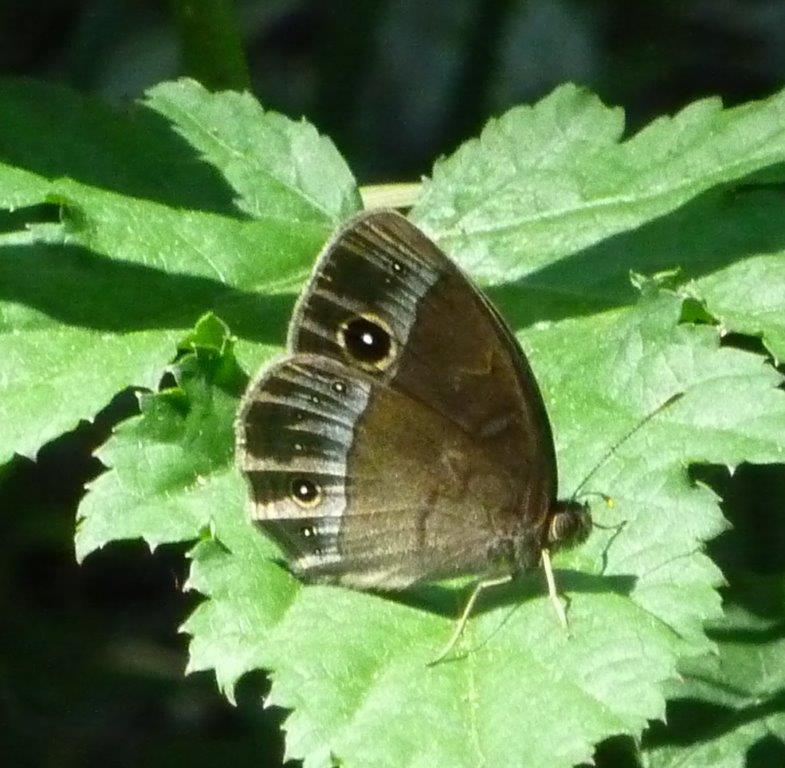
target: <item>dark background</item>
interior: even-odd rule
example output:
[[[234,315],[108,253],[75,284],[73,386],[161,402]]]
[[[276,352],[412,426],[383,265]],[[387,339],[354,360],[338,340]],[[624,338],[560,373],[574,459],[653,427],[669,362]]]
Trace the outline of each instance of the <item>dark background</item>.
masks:
[[[488,117],[519,103],[533,101],[568,79],[590,86],[606,103],[625,106],[631,131],[700,97],[719,93],[728,105],[771,94],[785,83],[785,2],[662,2],[455,0],[387,2],[255,2],[238,3],[240,33],[248,56],[253,90],[263,105],[296,118],[303,115],[332,137],[362,183],[415,180],[430,171],[431,162],[477,132]],[[74,511],[85,482],[101,469],[89,452],[107,436],[112,422],[133,411],[133,398],[120,398],[95,422],[43,449],[36,463],[21,458],[0,469],[1,540],[0,577],[0,764],[16,766],[248,765],[279,765],[282,753],[279,713],[259,708],[266,684],[263,674],[250,676],[240,684],[237,709],[222,700],[209,674],[183,677],[187,640],[175,631],[198,599],[178,591],[187,571],[179,548],[164,548],[152,555],[140,544],[115,545],[90,557],[81,569],[74,563],[72,541]],[[166,3],[140,0],[7,0],[0,9],[0,72],[63,83],[119,104],[135,99],[151,84],[184,73],[179,33]],[[785,480],[777,469],[743,468],[730,480],[724,470],[701,469],[700,476],[729,498],[724,510],[737,527],[712,544],[712,553],[728,572],[782,573],[785,568],[785,528],[781,522]],[[601,750],[604,766],[627,764],[617,743]],[[785,764],[780,742],[763,756],[763,765]]]

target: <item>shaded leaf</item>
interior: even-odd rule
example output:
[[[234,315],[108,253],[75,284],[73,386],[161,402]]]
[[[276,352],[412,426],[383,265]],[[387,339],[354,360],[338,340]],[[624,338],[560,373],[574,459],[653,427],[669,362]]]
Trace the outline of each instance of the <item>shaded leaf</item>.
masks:
[[[178,385],[160,392],[139,394],[141,414],[120,424],[111,438],[95,455],[111,470],[90,483],[88,494],[79,508],[75,541],[78,561],[114,538],[144,538],[153,549],[161,543],[191,540],[212,524],[215,511],[224,505],[236,483],[232,465],[233,446],[232,421],[237,399],[245,381],[235,362],[231,343],[226,337],[226,328],[211,316],[205,316],[184,344],[193,350],[182,357],[171,369]]]
[[[238,206],[254,217],[274,216],[286,220],[323,222],[326,218],[336,224],[359,208],[360,202],[354,179],[330,140],[320,136],[312,125],[304,121],[298,123],[273,112],[265,112],[250,94],[228,92],[212,95],[194,81],[183,80],[156,86],[149,91],[146,103],[172,121],[178,132],[212,165],[219,169],[239,195]]]
[[[754,336],[759,336],[778,362],[785,360],[785,252],[755,256],[713,273],[700,280],[694,287],[695,292],[705,303],[706,307],[727,329]]]
[[[673,686],[668,729],[657,727],[647,739],[642,761],[647,768],[689,768],[709,765],[724,768],[744,768],[748,766],[779,765],[785,756],[785,586],[781,576],[765,577],[734,574],[734,587],[730,592],[725,618],[710,624],[709,633],[717,644],[720,653],[691,660],[683,664],[684,681]]]
[[[293,301],[292,286],[298,285],[337,217],[358,201],[349,172],[332,144],[308,125],[265,113],[247,97],[236,97],[245,108],[228,110],[235,96],[210,95],[189,80],[156,88],[152,101],[178,121],[174,127],[190,140],[195,140],[188,127],[201,126],[235,136],[279,136],[278,141],[232,147],[230,159],[199,145],[211,167],[195,160],[192,147],[149,108],[126,115],[62,89],[35,84],[6,83],[0,87],[0,111],[10,118],[0,126],[0,205],[8,209],[28,208],[27,227],[4,234],[0,240],[0,326],[5,354],[0,362],[0,420],[12,425],[0,441],[0,462],[16,451],[32,456],[40,445],[102,409],[114,393],[129,386],[152,387],[174,352],[174,343],[207,309],[218,312],[241,338],[237,353],[251,366],[260,363],[283,337],[285,319]],[[270,178],[251,173],[238,180],[230,168],[259,168],[260,159],[289,176],[278,180],[289,201],[287,209],[259,210],[253,220],[232,204],[224,172],[241,186],[244,197],[270,195]],[[40,220],[39,203],[59,207],[60,221]],[[298,167],[316,169],[324,200],[314,209],[316,171],[292,171]]]

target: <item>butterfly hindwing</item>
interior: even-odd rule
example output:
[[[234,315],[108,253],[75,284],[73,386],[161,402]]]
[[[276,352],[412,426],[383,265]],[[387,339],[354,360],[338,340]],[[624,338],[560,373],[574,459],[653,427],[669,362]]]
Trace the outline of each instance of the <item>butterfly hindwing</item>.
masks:
[[[488,533],[494,511],[508,504],[515,489],[460,428],[426,406],[390,386],[328,358],[300,354],[272,366],[249,390],[238,420],[238,445],[243,471],[251,488],[252,516],[281,546],[297,572],[305,576],[360,586],[403,587],[428,575],[449,575],[484,566],[494,552]]]

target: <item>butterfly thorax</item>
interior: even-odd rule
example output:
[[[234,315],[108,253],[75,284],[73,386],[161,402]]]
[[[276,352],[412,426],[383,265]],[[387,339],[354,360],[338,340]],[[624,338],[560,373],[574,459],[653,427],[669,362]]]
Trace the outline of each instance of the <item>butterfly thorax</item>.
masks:
[[[519,517],[520,523],[514,533],[499,539],[494,545],[494,551],[498,556],[507,560],[509,569],[515,571],[538,567],[543,549],[557,550],[580,544],[589,536],[592,524],[587,505],[572,500],[552,502],[543,500],[544,508],[534,513],[531,508],[527,508]],[[532,517],[541,521],[536,525],[531,524]]]

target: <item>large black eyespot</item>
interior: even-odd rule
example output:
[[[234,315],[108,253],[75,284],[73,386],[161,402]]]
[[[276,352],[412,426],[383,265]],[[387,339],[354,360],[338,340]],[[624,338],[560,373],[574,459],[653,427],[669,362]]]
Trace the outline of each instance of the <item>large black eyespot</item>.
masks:
[[[321,492],[318,486],[310,480],[303,478],[295,478],[291,484],[291,496],[294,501],[301,506],[307,507],[314,506],[320,501],[321,496]]]
[[[339,331],[341,346],[345,349],[349,356],[362,365],[383,368],[393,359],[394,344],[390,330],[377,317],[359,316],[344,322]]]

